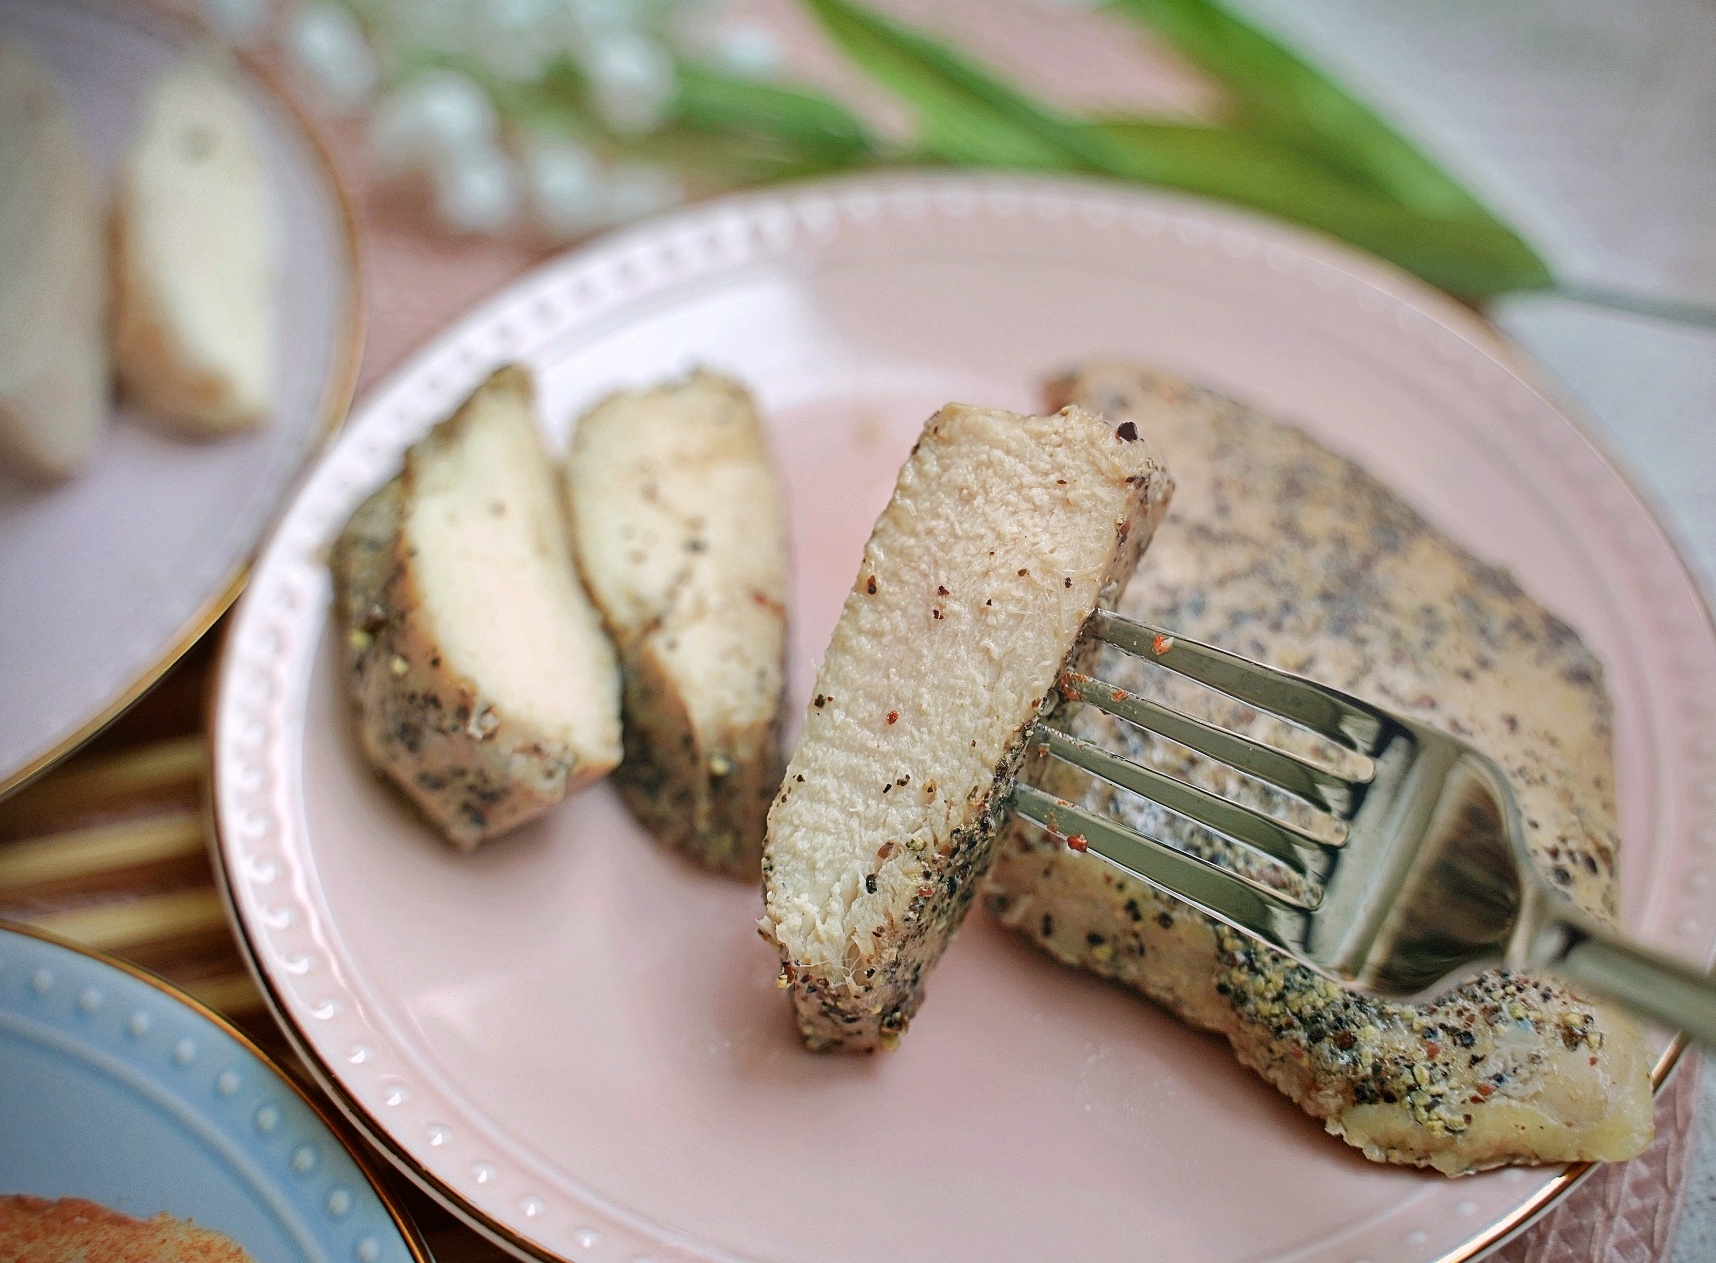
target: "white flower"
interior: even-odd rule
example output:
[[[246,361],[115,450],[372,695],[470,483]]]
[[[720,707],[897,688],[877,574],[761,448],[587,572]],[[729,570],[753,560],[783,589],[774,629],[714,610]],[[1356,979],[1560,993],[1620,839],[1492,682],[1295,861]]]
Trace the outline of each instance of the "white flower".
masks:
[[[638,20],[640,6],[632,0],[570,0],[570,6],[576,23],[588,35],[593,38],[603,33],[630,28]]]
[[[596,105],[605,122],[620,135],[642,135],[654,130],[664,122],[678,88],[673,61],[666,49],[658,42],[633,31],[614,31],[599,38],[591,47],[584,68],[592,83]]]
[[[435,207],[442,220],[455,231],[474,233],[494,233],[504,230],[516,219],[520,205],[520,181],[513,165],[498,147],[486,145],[460,152],[438,166],[434,173]]]
[[[452,70],[437,69],[419,75],[384,95],[371,115],[369,133],[371,149],[382,170],[393,173],[416,169],[432,169],[455,161],[466,152],[493,147],[500,121],[486,92],[468,76]]]
[[[608,215],[612,222],[619,223],[648,216],[683,201],[684,190],[670,173],[663,169],[645,164],[631,163],[616,167],[610,178],[607,191]]]
[[[290,6],[285,38],[293,60],[337,108],[351,109],[370,101],[368,140],[376,166],[386,175],[421,174],[430,180],[435,211],[451,230],[474,233],[504,232],[526,211],[546,233],[569,240],[608,225],[652,214],[683,199],[684,192],[669,171],[641,163],[607,169],[583,145],[524,116],[503,120],[497,104],[514,99],[509,83],[536,82],[557,58],[572,57],[589,90],[587,122],[624,138],[646,135],[670,122],[678,86],[675,56],[668,44],[684,18],[705,34],[696,56],[716,58],[737,74],[766,75],[778,68],[782,49],[764,25],[725,18],[726,0],[282,0]],[[260,29],[272,0],[197,0],[225,30]],[[373,101],[384,71],[389,87]],[[563,97],[553,108],[577,108]]]
[[[457,52],[466,47],[469,31],[469,0],[361,0],[361,9],[383,56],[384,64],[396,65],[403,55],[416,51]]]
[[[269,0],[201,0],[200,8],[206,21],[216,30],[234,43],[247,44],[259,35],[268,15]]]
[[[779,38],[767,25],[756,21],[738,21],[725,24],[715,32],[712,51],[715,60],[726,69],[745,77],[764,78],[779,72],[783,61],[783,51]]]
[[[525,172],[532,208],[539,224],[552,235],[563,240],[576,238],[604,225],[610,207],[600,168],[589,152],[571,141],[550,137],[534,137],[528,142],[525,157]]]
[[[374,89],[379,75],[376,59],[350,10],[330,0],[312,0],[294,9],[287,31],[287,44],[296,66],[319,87],[337,109],[348,112],[362,103]]]
[[[549,59],[564,45],[568,30],[563,7],[554,0],[483,0],[475,6],[468,49],[496,74],[513,81],[533,81],[540,77]]]

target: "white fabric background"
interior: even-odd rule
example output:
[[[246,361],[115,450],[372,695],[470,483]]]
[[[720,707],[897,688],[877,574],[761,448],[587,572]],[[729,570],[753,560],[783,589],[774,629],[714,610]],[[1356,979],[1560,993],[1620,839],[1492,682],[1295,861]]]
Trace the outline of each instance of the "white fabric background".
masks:
[[[1705,306],[1716,320],[1716,0],[1258,0],[1227,2],[1339,75],[1510,219],[1568,283]],[[1707,581],[1716,574],[1716,329],[1626,314],[1556,297],[1536,296],[1499,302],[1493,314],[1596,419],[1663,508]],[[1699,1131],[1673,1263],[1716,1260],[1716,1074],[1704,1076]]]

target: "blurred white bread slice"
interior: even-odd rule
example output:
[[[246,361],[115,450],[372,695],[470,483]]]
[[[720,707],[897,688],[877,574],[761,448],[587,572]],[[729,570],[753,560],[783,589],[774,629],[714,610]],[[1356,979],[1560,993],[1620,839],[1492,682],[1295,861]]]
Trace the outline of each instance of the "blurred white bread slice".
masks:
[[[1137,432],[1075,406],[1042,418],[950,403],[928,421],[875,528],[824,658],[803,732],[768,820],[762,935],[779,948],[802,1036],[812,1050],[870,1051],[896,1042],[922,1001],[925,981],[966,914],[983,874],[1025,751],[1025,737],[1066,665],[1078,664],[1090,650],[1079,636],[1094,608],[1114,604],[1168,505],[1172,483]]]
[[[617,779],[635,813],[659,838],[684,849],[710,867],[756,881],[768,806],[782,775],[778,736],[786,639],[786,559],[781,498],[761,422],[744,387],[721,375],[700,372],[651,391],[615,393],[579,420],[566,469],[570,517],[580,570],[618,645],[624,676],[626,753]]]
[[[574,572],[555,479],[534,418],[533,387],[526,369],[508,365],[485,381],[455,414],[409,450],[403,471],[358,508],[334,547],[332,559],[348,674],[364,749],[376,768],[389,775],[454,844],[465,849],[541,814],[573,790],[611,770],[621,759],[619,679],[614,651]]]
[[[142,104],[139,127],[123,164],[113,205],[113,349],[121,383],[136,401],[158,419],[199,435],[219,435],[258,424],[272,407],[274,370],[273,315],[278,268],[270,202],[256,122],[240,90],[212,65],[191,60],[166,72],[152,84]]]
[[[46,66],[22,45],[0,39],[0,461],[35,478],[61,478],[74,472],[90,458],[108,415],[109,377],[105,324],[107,275],[101,208],[82,141]]]

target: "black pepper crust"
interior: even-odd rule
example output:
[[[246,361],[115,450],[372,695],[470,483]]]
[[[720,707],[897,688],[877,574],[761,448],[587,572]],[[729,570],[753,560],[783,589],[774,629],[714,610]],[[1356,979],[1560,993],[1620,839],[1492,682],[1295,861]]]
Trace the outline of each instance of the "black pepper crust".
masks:
[[[1613,774],[1608,751],[1610,712],[1598,664],[1568,627],[1532,603],[1504,572],[1465,556],[1373,477],[1294,430],[1172,378],[1122,366],[1103,366],[1051,387],[1051,395],[1134,419],[1179,470],[1183,491],[1122,611],[1322,679],[1472,740],[1504,765],[1521,799],[1532,849],[1547,874],[1588,910],[1611,919],[1616,906]],[[1503,1163],[1629,1157],[1651,1138],[1649,1057],[1630,1022],[1556,984],[1496,970],[1423,1005],[1393,1004],[1350,994],[1168,897],[1015,824],[1002,837],[984,906],[1054,956],[1142,990],[1194,1024],[1225,1034],[1241,1060],[1374,1159],[1428,1165],[1453,1174]],[[1288,812],[1291,801],[1089,708],[1071,707],[1055,722],[1167,772],[1270,811]],[[1038,771],[1044,787],[1227,863],[1244,858],[1215,837],[1153,806],[1061,767]],[[1160,669],[1114,654],[1097,663],[1100,678],[1241,729],[1263,733],[1259,716],[1234,703],[1201,701]],[[1525,1125],[1540,1108],[1556,1117],[1547,1129]],[[1290,745],[1294,734],[1277,725],[1267,736]]]
[[[568,779],[580,770],[574,753],[562,743],[541,741],[532,731],[514,723],[480,695],[474,684],[447,667],[418,615],[421,603],[413,581],[403,527],[411,473],[408,468],[369,497],[354,513],[331,550],[330,567],[335,586],[335,609],[346,652],[346,680],[362,745],[373,767],[386,774],[447,839],[463,850],[535,816],[564,799]],[[463,409],[441,425],[455,426],[465,414]],[[501,369],[490,382],[521,369]]]
[[[1026,756],[1025,733],[1053,704],[1052,689],[1059,670],[1043,681],[1025,709],[1029,717],[1009,734],[987,785],[971,787],[962,818],[934,846],[920,837],[883,841],[876,854],[892,875],[908,875],[916,890],[899,914],[890,906],[859,971],[833,976],[828,967],[799,961],[772,934],[768,915],[760,926],[764,937],[782,952],[781,986],[789,989],[805,1044],[814,1051],[870,1052],[894,1047],[923,1002],[925,981],[971,907],[994,856],[996,838],[1006,819],[1006,804]],[[1112,549],[1083,617],[1096,607],[1113,608],[1168,507],[1174,485],[1166,470],[1152,461],[1146,472],[1127,478],[1128,495],[1112,522]],[[882,795],[912,787],[932,802],[943,790],[933,782],[904,773],[877,788]],[[1068,651],[1059,669],[1087,670],[1100,644],[1081,635]],[[859,601],[876,594],[888,580],[869,570],[868,554],[848,600]],[[774,889],[774,866],[766,848],[763,863],[766,892]],[[835,699],[819,692],[811,700],[812,712],[826,708]],[[788,782],[776,800],[785,802],[798,786]],[[933,417],[925,435],[934,438],[938,431]],[[937,591],[943,602],[954,595]]]
[[[728,744],[718,749],[701,748],[679,690],[655,665],[646,645],[631,645],[621,652],[625,723],[622,730],[624,759],[612,775],[631,809],[652,834],[710,868],[736,877],[754,880],[759,874],[767,814],[785,767],[779,736],[782,717],[779,707],[767,723],[748,732],[727,732]]]
[[[634,493],[659,516],[648,529],[622,530],[628,568],[646,573],[670,557],[674,577],[641,617],[613,580],[615,558],[593,551],[603,546],[576,487],[601,463],[591,455],[590,429],[614,407],[656,400],[650,420],[659,422],[676,398],[703,396],[725,408],[699,439],[675,425],[675,459],[700,464],[703,476],[714,466],[754,461],[776,479],[753,401],[740,382],[700,368],[685,378],[642,392],[617,392],[586,413],[575,429],[565,482],[574,548],[586,586],[618,651],[623,693],[623,759],[613,778],[635,816],[658,839],[714,871],[753,881],[758,878],[767,814],[786,762],[779,743],[784,704],[786,610],[783,593],[722,572],[721,547],[735,547],[755,560],[772,541],[749,539],[722,546],[708,516],[733,510],[733,504],[683,502],[670,488],[687,468],[644,462],[649,470]],[[744,707],[694,722],[684,671],[675,671],[669,659],[681,635],[704,619],[724,619],[737,605],[745,615],[766,612],[781,631],[779,655],[767,669],[758,663]],[[599,470],[602,484],[634,487],[637,453],[629,453],[619,471],[609,464]],[[710,447],[718,431],[727,447]]]
[[[841,985],[815,970],[787,962],[782,975],[788,983],[806,1048],[820,1052],[867,1052],[894,1047],[923,1002],[925,978],[940,958],[969,911],[991,859],[994,842],[1005,815],[1003,808],[1024,755],[1022,727],[1010,743],[1011,753],[996,772],[989,790],[973,803],[969,823],[953,831],[937,851],[908,841],[905,846],[918,862],[918,889],[900,920],[890,917],[880,936],[884,944],[863,978]]]
[[[1565,1160],[1568,1153],[1535,1154],[1529,1134],[1511,1138],[1496,1149],[1493,1135],[1481,1135],[1482,1151],[1466,1146],[1465,1137],[1485,1114],[1536,1092],[1547,1074],[1599,1069],[1611,1037],[1630,1042],[1636,1034],[1610,1014],[1558,984],[1500,970],[1482,974],[1430,1003],[1410,1006],[1379,1001],[1346,991],[1161,893],[1109,870],[1102,899],[1091,899],[1087,872],[1073,877],[1053,845],[1009,828],[998,843],[1001,879],[985,886],[985,910],[1061,960],[1137,988],[1197,1026],[1227,1036],[1238,1058],[1334,1131],[1344,1132],[1354,1107],[1389,1107],[1392,1130],[1409,1138],[1386,1147],[1360,1143],[1372,1159],[1435,1167],[1451,1174],[1516,1161]],[[1024,865],[1035,867],[1035,882],[1020,881]]]

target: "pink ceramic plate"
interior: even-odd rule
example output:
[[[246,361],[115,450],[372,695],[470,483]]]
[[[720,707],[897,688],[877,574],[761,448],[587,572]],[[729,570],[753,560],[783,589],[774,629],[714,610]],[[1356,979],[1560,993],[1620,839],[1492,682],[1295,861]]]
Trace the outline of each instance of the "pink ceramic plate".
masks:
[[[1373,1165],[1322,1131],[1207,1039],[1130,994],[1054,965],[975,913],[931,982],[929,1000],[899,1052],[870,1059],[810,1056],[798,1048],[769,949],[756,937],[757,891],[695,870],[649,841],[606,786],[585,793],[518,835],[467,857],[440,844],[360,761],[341,693],[323,552],[355,504],[398,467],[402,451],[499,361],[522,358],[541,376],[544,425],[561,444],[576,413],[605,392],[711,364],[751,382],[767,413],[789,489],[795,578],[793,700],[800,706],[874,517],[925,415],[950,398],[1031,408],[1044,375],[1094,353],[1134,356],[1169,366],[1296,421],[1367,464],[1478,553],[1508,566],[1603,655],[1616,702],[1628,926],[1661,947],[1704,959],[1716,933],[1701,896],[1716,846],[1716,639],[1697,592],[1653,516],[1579,428],[1531,384],[1514,352],[1473,315],[1392,270],[1322,240],[1198,202],[1092,184],[918,174],[735,197],[662,220],[549,264],[453,329],[373,395],[300,495],[264,556],[231,631],[215,712],[217,816],[229,895],[265,987],[307,1059],[352,1114],[408,1171],[484,1230],[523,1252],[582,1260],[936,1261],[1177,1259],[1401,1262],[1468,1255],[1566,1187],[1560,1170],[1517,1170],[1458,1180]]]
[[[293,481],[338,422],[351,398],[361,346],[356,259],[349,217],[331,170],[290,108],[263,80],[240,69],[236,72],[257,116],[284,261],[276,308],[278,380],[274,416],[258,431],[216,442],[189,442],[152,425],[134,409],[118,405],[90,468],[59,487],[25,485],[0,472],[0,696],[0,796],[48,766],[138,698],[213,622],[237,594],[247,562],[285,503]],[[195,48],[195,34],[136,3],[108,5],[80,0],[0,0],[0,38],[25,43],[48,64],[78,125],[100,182],[106,183],[132,135],[141,98],[153,78]]]

